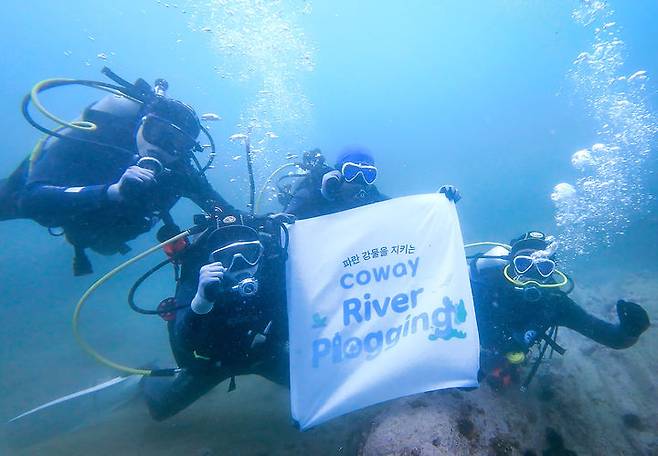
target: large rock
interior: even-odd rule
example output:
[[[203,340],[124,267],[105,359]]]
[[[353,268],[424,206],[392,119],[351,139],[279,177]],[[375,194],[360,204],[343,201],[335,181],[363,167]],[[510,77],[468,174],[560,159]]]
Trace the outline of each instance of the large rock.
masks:
[[[599,316],[615,321],[614,304],[617,298],[623,296],[636,301],[646,307],[654,324],[633,348],[617,351],[599,345],[569,330],[560,329],[558,342],[567,348],[566,356],[555,355],[543,363],[528,392],[522,393],[517,386],[497,392],[484,383],[479,390],[469,391],[447,390],[422,394],[390,402],[374,418],[359,450],[362,456],[399,455],[548,455],[658,455],[658,366],[656,355],[658,351],[655,328],[658,290],[654,280],[645,280],[641,277],[632,283],[581,290],[575,293],[574,299]]]

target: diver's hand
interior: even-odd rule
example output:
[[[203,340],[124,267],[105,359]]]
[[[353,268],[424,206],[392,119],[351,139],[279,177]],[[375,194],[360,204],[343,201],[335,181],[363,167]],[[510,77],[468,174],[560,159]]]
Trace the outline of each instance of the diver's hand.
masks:
[[[278,224],[282,224],[284,223],[288,224],[292,224],[296,222],[296,217],[295,215],[283,212],[279,212],[281,213],[273,213],[269,215],[268,216],[269,219]]]
[[[339,190],[342,178],[342,174],[338,170],[333,170],[324,174],[322,178],[321,192],[324,197],[329,200],[333,200],[336,196],[336,194]]]
[[[122,201],[128,197],[137,189],[142,189],[155,183],[155,175],[153,171],[135,165],[129,167],[122,175],[118,182],[109,186],[107,192],[108,199],[112,201]]]
[[[650,325],[650,321],[647,312],[638,304],[620,299],[617,303],[617,310],[622,330],[627,334],[634,337],[639,337]]]
[[[213,291],[217,289],[220,285],[226,270],[220,262],[216,262],[205,265],[200,269],[199,278],[199,282],[196,294],[191,304],[192,310],[198,314],[206,314],[212,310],[214,303]]]
[[[439,188],[438,193],[443,193],[449,201],[456,203],[462,198],[460,193],[458,189],[454,186],[450,185],[444,185]]]

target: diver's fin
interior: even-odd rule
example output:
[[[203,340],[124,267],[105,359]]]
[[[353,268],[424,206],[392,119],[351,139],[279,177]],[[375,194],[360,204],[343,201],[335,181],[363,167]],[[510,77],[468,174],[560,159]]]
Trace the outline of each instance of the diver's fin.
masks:
[[[139,392],[139,383],[142,377],[135,375],[123,377],[117,377],[95,386],[54,400],[14,417],[6,423],[6,436],[10,445],[17,448],[29,446],[91,423],[135,398]]]

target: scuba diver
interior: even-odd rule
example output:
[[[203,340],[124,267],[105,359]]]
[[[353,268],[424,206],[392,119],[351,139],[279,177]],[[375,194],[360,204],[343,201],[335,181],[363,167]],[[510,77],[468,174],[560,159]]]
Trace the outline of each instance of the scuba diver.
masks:
[[[167,313],[171,348],[180,370],[174,378],[144,377],[142,388],[152,417],[157,420],[163,420],[181,411],[224,380],[231,379],[229,391],[235,389],[235,376],[250,374],[260,375],[278,384],[288,387],[289,383],[287,313],[286,309],[285,270],[287,231],[283,224],[294,221],[287,213],[246,220],[244,215],[230,215],[219,218],[188,247],[180,255],[181,271],[174,300],[163,300],[169,306],[174,306],[175,312]],[[282,246],[281,232],[285,233]]]
[[[292,195],[287,199],[284,212],[295,215],[297,219],[304,219],[338,212],[390,199],[389,197],[379,192],[374,183],[377,178],[378,172],[373,155],[368,149],[360,146],[351,146],[342,150],[333,169],[326,164],[324,158],[316,161],[317,165],[311,169],[306,177],[291,191]],[[462,197],[454,186],[442,186],[439,192],[444,193],[449,200],[456,202]]]
[[[537,231],[531,231],[511,241],[510,246],[498,244],[487,252],[469,256],[470,277],[479,330],[481,350],[481,374],[495,388],[507,386],[520,380],[519,366],[525,363],[532,348],[539,345],[539,352],[521,388],[526,390],[537,370],[548,347],[562,355],[566,350],[556,343],[557,327],[563,326],[573,330],[598,343],[616,349],[628,348],[636,343],[639,337],[651,325],[646,311],[638,304],[620,299],[615,306],[620,323],[614,324],[602,320],[588,313],[568,296],[573,288],[573,282],[563,273],[556,268],[555,254],[558,244],[554,238]],[[495,243],[478,243],[474,246]]]
[[[51,234],[64,235],[75,250],[73,268],[75,276],[92,273],[91,264],[84,250],[88,248],[105,255],[130,251],[126,242],[149,230],[161,219],[164,225],[158,233],[158,239],[165,240],[180,231],[168,213],[181,196],[188,198],[209,213],[218,207],[222,210],[235,211],[214,189],[204,176],[214,157],[214,150],[205,166],[201,166],[194,154],[204,150],[197,140],[201,131],[205,133],[214,149],[214,143],[192,108],[179,101],[166,97],[167,82],[159,78],[153,87],[141,79],[132,85],[104,67],[103,72],[119,85],[113,85],[96,81],[51,80],[38,84],[23,101],[23,113],[29,123],[47,135],[9,178],[0,182],[0,220],[27,218],[46,226]],[[40,91],[69,84],[79,84],[111,93],[83,110],[82,120],[67,123],[47,112],[39,102],[37,96]],[[62,128],[51,130],[36,123],[28,111],[30,101],[49,118],[60,124]]]

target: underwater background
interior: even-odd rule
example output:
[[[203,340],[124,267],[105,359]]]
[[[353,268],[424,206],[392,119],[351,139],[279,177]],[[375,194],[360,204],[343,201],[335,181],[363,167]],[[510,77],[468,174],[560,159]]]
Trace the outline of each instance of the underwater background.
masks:
[[[249,133],[254,147],[257,189],[265,186],[261,211],[280,210],[266,180],[274,170],[305,150],[319,147],[331,162],[344,145],[361,144],[373,150],[379,169],[378,188],[391,197],[436,191],[441,184],[456,185],[464,196],[458,207],[465,242],[508,240],[534,228],[560,237],[562,267],[572,274],[580,291],[576,300],[594,313],[615,319],[612,309],[618,297],[633,299],[647,308],[653,325],[636,347],[621,353],[598,349],[595,366],[583,367],[591,353],[576,350],[581,339],[573,337],[574,356],[546,369],[570,372],[577,387],[555,393],[576,409],[552,409],[545,421],[566,436],[566,444],[580,454],[600,454],[589,444],[612,441],[628,454],[658,454],[656,315],[658,311],[658,223],[656,137],[658,130],[658,26],[658,2],[501,0],[436,2],[255,0],[65,2],[8,0],[0,17],[2,68],[0,75],[0,114],[4,127],[0,176],[9,175],[41,137],[20,116],[20,99],[40,80],[56,77],[101,80],[100,68],[107,66],[127,80],[165,78],[170,85],[169,95],[193,106],[198,113],[216,113],[223,119],[208,123],[218,147],[216,166],[207,175],[214,187],[233,204],[246,209],[249,191],[243,145],[228,138],[236,133]],[[330,454],[387,454],[367,446],[374,427],[408,400],[403,399],[345,416],[303,434],[290,425],[287,390],[252,377],[238,379],[238,390],[227,395],[224,384],[178,416],[163,423],[152,423],[143,404],[125,407],[93,426],[24,450],[18,454]],[[32,407],[116,376],[81,352],[70,331],[71,314],[78,298],[94,279],[126,259],[90,254],[96,274],[76,279],[71,275],[72,247],[32,221],[18,220],[1,223],[0,419],[4,421]],[[135,315],[127,306],[125,294],[136,278],[162,258],[155,255],[116,278],[96,294],[83,315],[83,331],[95,348],[130,365],[171,364],[165,325],[160,319]],[[44,94],[43,101],[57,115],[72,119],[101,94],[86,88],[65,88]],[[138,301],[154,305],[174,291],[173,275],[165,269],[140,290]],[[197,208],[182,200],[173,212],[179,225],[189,226]],[[154,231],[130,243],[134,254],[154,244]],[[642,419],[641,432],[628,425],[624,418],[629,413]],[[569,432],[589,434],[589,443],[569,438]],[[544,435],[544,428],[538,425],[522,433]],[[577,427],[565,415],[580,415]],[[415,414],[432,407],[410,407]]]

